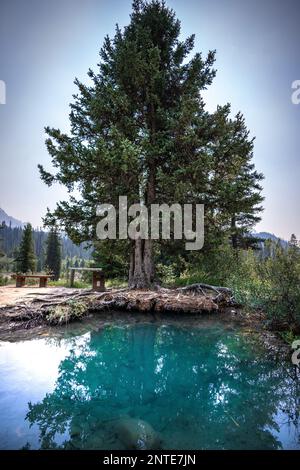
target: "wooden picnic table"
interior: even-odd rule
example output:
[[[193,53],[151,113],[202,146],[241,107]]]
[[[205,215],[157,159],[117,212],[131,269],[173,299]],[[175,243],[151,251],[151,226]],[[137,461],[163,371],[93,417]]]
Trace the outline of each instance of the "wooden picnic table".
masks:
[[[40,274],[26,275],[28,274],[15,274],[11,276],[13,277],[12,278],[16,279],[16,287],[23,287],[25,286],[26,278],[35,278],[39,279],[39,287],[47,287],[47,285],[48,279],[53,277],[52,275]]]
[[[91,271],[93,274],[92,282],[92,286],[93,290],[101,292],[105,291],[105,278],[103,270],[100,268],[81,268],[71,267],[69,268],[70,272],[70,287],[73,287],[74,283],[75,273],[75,271]]]

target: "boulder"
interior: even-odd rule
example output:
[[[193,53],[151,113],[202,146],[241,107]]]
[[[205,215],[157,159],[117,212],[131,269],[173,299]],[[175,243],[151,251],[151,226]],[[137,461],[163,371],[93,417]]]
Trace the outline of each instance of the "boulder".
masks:
[[[158,435],[149,423],[140,419],[125,417],[127,418],[120,418],[115,424],[115,431],[119,439],[124,445],[128,449],[148,450],[149,449],[160,449],[161,441]]]

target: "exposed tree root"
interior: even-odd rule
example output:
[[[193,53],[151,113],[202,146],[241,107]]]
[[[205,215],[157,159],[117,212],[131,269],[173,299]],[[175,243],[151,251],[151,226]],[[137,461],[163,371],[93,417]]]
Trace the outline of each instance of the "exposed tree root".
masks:
[[[230,304],[235,304],[234,296],[231,289],[225,287],[215,286],[207,284],[201,283],[189,285],[182,288],[178,288],[177,291],[180,291],[184,293],[188,293],[194,295],[199,295],[208,296],[208,292],[213,292],[216,294],[212,299],[213,301],[218,303],[223,302]]]

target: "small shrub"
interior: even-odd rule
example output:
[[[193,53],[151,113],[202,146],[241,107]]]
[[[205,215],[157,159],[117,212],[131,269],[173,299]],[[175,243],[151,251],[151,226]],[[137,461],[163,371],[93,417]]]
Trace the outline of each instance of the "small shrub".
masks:
[[[176,283],[176,279],[177,277],[175,271],[175,267],[173,263],[167,264],[159,263],[156,268],[156,273],[158,278],[162,280],[165,285],[173,285]]]
[[[276,252],[274,259],[270,258],[260,267],[260,274],[267,287],[264,299],[264,308],[272,325],[278,328],[290,329],[294,333],[300,333],[300,252],[297,247],[291,246],[285,251],[278,246]]]
[[[289,331],[284,331],[279,333],[281,337],[285,342],[291,346],[292,344],[295,340],[299,340],[300,338],[299,336],[294,335],[292,331],[288,330]]]
[[[6,276],[4,276],[0,274],[0,286],[6,286],[9,282],[9,278]]]
[[[88,309],[87,305],[83,302],[73,301],[71,300],[65,304],[61,305],[54,306],[50,308],[47,316],[47,320],[49,324],[56,325],[65,324],[73,320],[80,319],[87,313]]]

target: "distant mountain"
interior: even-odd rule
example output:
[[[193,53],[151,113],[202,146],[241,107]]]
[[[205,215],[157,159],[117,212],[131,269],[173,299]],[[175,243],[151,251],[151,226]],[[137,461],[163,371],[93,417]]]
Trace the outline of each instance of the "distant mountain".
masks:
[[[19,227],[24,227],[25,225],[25,223],[13,217],[8,215],[4,210],[0,208],[0,223],[5,222],[6,225],[9,226],[11,225],[12,228]]]
[[[264,240],[271,240],[277,243],[279,242],[283,248],[287,248],[288,246],[288,241],[282,239],[271,233],[267,232],[260,232],[256,233],[256,232],[252,234],[257,238],[260,238]]]

